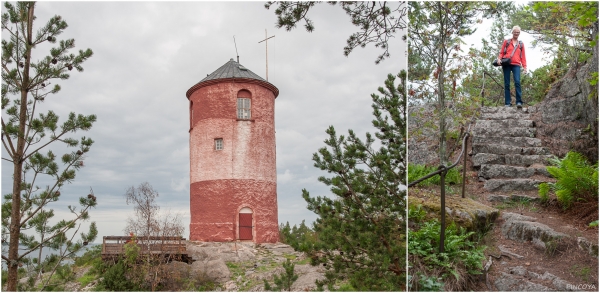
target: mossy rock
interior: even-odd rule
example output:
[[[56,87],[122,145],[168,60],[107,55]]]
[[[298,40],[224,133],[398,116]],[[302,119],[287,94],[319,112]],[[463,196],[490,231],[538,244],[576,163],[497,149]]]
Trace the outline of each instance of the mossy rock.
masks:
[[[445,199],[446,215],[446,226],[453,222],[458,226],[467,228],[470,231],[474,231],[483,233],[489,231],[492,225],[499,215],[499,210],[480,203],[470,198],[463,198],[459,196],[447,194]],[[427,212],[425,220],[436,219],[440,220],[441,199],[439,191],[420,190],[414,194],[409,192],[408,203],[410,208],[415,208],[420,205],[423,210]]]

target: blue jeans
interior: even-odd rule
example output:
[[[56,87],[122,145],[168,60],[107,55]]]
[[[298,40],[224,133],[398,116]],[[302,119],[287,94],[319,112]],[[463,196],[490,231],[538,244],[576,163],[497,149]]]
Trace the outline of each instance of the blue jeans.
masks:
[[[514,80],[516,95],[516,104],[522,104],[522,96],[520,80],[520,65],[505,65],[507,66],[502,66],[504,77],[505,102],[505,105],[511,105],[510,86],[510,74],[512,71]]]

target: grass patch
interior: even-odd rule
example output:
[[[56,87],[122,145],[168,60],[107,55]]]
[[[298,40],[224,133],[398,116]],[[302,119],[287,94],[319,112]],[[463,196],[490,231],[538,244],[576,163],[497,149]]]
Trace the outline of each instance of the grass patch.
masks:
[[[77,281],[80,283],[81,287],[85,287],[86,286],[91,282],[96,279],[96,276],[92,274],[85,274],[85,275],[78,279]]]
[[[438,167],[429,166],[414,164],[409,163],[408,168],[408,183],[413,182],[425,176],[438,170]],[[459,166],[448,170],[445,179],[445,183],[448,185],[453,185],[462,183],[462,175]],[[439,174],[432,177],[416,185],[419,186],[425,186],[440,185],[441,181]]]
[[[570,268],[570,272],[574,275],[582,279],[583,281],[588,282],[590,281],[591,268],[586,266],[580,266],[576,264]]]

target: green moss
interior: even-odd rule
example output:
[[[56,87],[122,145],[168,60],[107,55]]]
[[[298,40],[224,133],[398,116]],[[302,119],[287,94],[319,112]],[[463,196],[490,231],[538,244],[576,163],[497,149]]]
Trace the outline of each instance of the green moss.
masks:
[[[470,198],[463,198],[457,195],[447,194],[445,202],[446,208],[452,211],[452,215],[446,211],[446,227],[453,223],[461,227],[464,227],[471,231],[478,230],[484,233],[495,220],[498,215],[498,210],[484,205]],[[420,206],[426,213],[424,219],[426,221],[434,219],[440,219],[441,203],[441,199],[438,191],[423,189],[411,189],[411,193],[416,196],[409,196],[408,201],[409,209],[414,209]],[[483,223],[476,211],[483,211],[489,215]]]

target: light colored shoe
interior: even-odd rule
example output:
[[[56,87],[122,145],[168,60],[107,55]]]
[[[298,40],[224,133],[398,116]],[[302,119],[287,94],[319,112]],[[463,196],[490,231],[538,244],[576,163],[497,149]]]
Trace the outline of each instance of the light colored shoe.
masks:
[[[517,103],[517,109],[521,109],[522,108],[522,104],[521,103]]]

